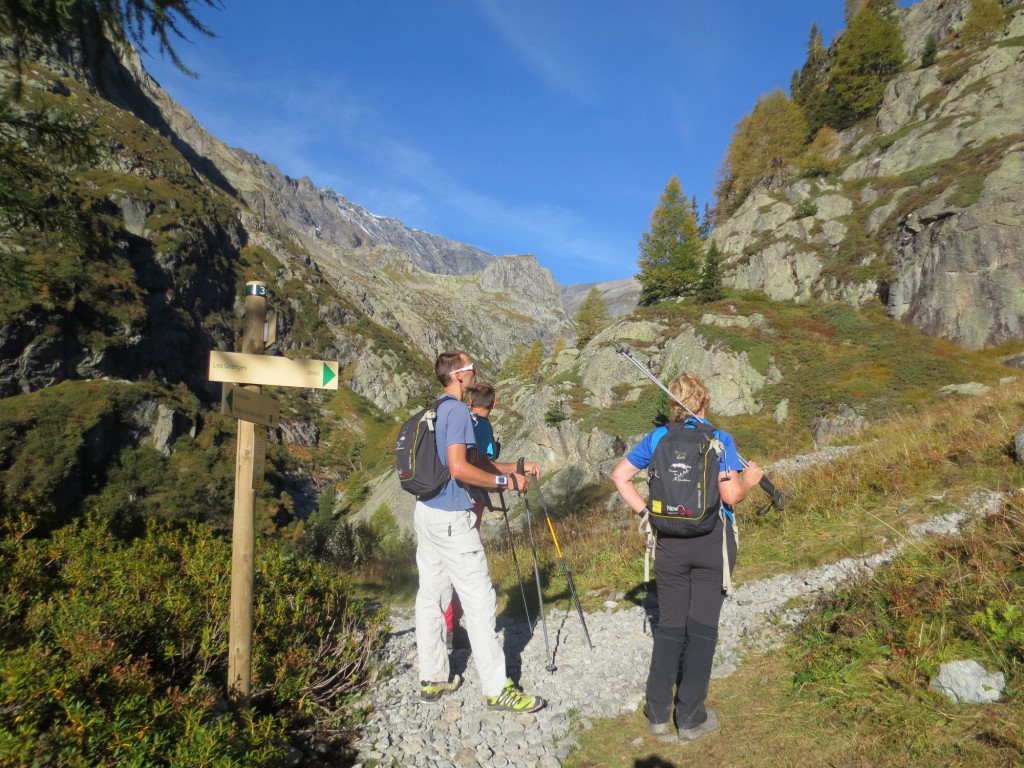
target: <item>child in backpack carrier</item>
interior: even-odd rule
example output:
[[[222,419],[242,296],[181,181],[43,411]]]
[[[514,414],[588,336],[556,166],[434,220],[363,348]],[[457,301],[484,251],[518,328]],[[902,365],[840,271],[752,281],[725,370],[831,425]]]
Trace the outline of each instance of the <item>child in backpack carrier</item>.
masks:
[[[500,449],[494,435],[489,416],[496,402],[495,388],[489,382],[479,381],[469,393],[469,403],[472,416],[477,456],[482,456],[491,461],[497,460]],[[462,607],[457,592],[453,589],[451,601],[444,612],[446,631],[446,644],[449,651],[455,648],[455,631],[463,614]],[[476,516],[475,527],[479,529],[487,498],[487,490],[470,487],[469,491],[473,502],[473,511]]]
[[[717,639],[720,614],[736,557],[736,529],[731,508],[757,487],[764,473],[753,461],[744,467],[731,434],[714,429],[705,417],[711,400],[702,379],[687,372],[673,379],[668,388],[677,403],[672,403],[674,425],[657,427],[640,441],[613,470],[611,477],[624,501],[656,531],[655,571],[660,619],[656,626],[644,708],[651,732],[666,740],[690,741],[719,729],[717,712],[705,704]],[[650,477],[650,507],[632,483],[634,476],[646,468]],[[689,494],[688,487],[706,481],[699,495]],[[670,728],[673,721],[678,732],[672,734]]]

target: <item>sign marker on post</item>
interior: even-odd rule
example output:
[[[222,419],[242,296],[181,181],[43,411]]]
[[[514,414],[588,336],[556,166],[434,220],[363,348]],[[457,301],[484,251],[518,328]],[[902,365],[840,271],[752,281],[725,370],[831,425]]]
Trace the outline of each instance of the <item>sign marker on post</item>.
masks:
[[[224,383],[223,389],[221,413],[234,418],[249,421],[276,429],[280,423],[280,403],[268,396],[236,385],[232,383]]]
[[[264,355],[265,346],[276,341],[276,318],[266,307],[267,285],[258,281],[251,281],[245,285],[245,322],[242,352],[211,351],[209,362],[209,381],[225,383],[222,394],[222,413],[238,419],[238,432],[235,477],[235,498],[232,537],[231,594],[229,628],[228,691],[234,699],[247,703],[251,694],[253,605],[255,544],[255,491],[263,487],[266,468],[267,431],[255,424],[277,428],[280,418],[280,403],[258,391],[261,385],[269,385],[338,390],[339,363],[319,360],[298,360]]]
[[[264,484],[266,465],[267,434],[265,429],[256,429],[254,435],[254,446],[252,458],[252,475],[251,486],[254,491],[262,488]]]
[[[338,363],[334,361],[291,359],[282,357],[219,351],[210,352],[209,371],[209,380],[242,384],[271,385],[338,390]]]

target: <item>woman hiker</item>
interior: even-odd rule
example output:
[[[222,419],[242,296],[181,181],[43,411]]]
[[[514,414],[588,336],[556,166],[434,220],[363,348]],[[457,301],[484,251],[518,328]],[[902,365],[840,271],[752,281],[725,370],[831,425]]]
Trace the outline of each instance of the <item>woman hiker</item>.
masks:
[[[736,556],[736,536],[731,507],[744,499],[759,484],[764,472],[753,462],[743,466],[731,435],[716,429],[720,451],[717,481],[722,507],[712,531],[703,535],[683,537],[657,533],[655,569],[660,617],[654,637],[644,710],[651,732],[669,740],[691,741],[719,729],[717,712],[705,705],[718,633],[719,618]],[[631,482],[636,474],[650,465],[656,448],[669,429],[662,425],[653,430],[618,463],[611,476],[622,498],[642,519],[649,514],[646,502]],[[705,417],[710,401],[705,384],[696,375],[683,373],[669,384],[669,390],[690,412],[673,402],[672,417],[684,427],[697,429],[699,424],[710,425]],[[676,683],[674,721],[679,732],[673,737],[668,723],[673,719],[673,687]]]

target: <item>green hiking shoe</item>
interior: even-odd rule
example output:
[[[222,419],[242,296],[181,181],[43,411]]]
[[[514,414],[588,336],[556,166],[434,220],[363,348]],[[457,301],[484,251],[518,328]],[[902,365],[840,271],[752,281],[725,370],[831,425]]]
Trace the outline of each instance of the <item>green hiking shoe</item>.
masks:
[[[420,698],[425,701],[434,701],[440,698],[442,695],[456,691],[462,683],[461,675],[455,674],[449,682],[437,682],[421,681]]]
[[[516,686],[512,679],[508,679],[501,693],[493,697],[486,697],[487,707],[491,710],[505,711],[521,713],[531,713],[540,710],[546,705],[544,698],[524,695]]]

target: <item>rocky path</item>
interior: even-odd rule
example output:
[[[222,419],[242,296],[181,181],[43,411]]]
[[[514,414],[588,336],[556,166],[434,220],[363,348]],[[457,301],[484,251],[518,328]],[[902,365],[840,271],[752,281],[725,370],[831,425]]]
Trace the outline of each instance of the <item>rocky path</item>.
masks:
[[[607,601],[604,610],[585,617],[594,648],[588,646],[578,615],[564,601],[548,607],[548,637],[557,670],[548,672],[543,628],[538,624],[531,633],[526,621],[498,617],[498,627],[509,661],[509,672],[528,693],[542,695],[549,705],[539,713],[516,715],[486,711],[478,679],[467,649],[454,651],[451,669],[466,676],[462,689],[431,704],[419,699],[412,611],[395,611],[384,654],[396,672],[370,695],[376,711],[362,731],[358,746],[363,763],[403,766],[478,766],[538,768],[559,767],[576,745],[574,724],[587,728],[593,719],[615,717],[634,712],[642,702],[650,651],[650,622],[657,610],[649,598],[636,605],[620,596],[618,601]],[[776,644],[785,628],[798,622],[808,601],[856,575],[870,572],[891,559],[909,542],[924,535],[952,533],[967,519],[996,511],[1001,501],[996,494],[978,494],[969,501],[968,509],[941,516],[913,528],[901,544],[878,553],[741,585],[725,603],[713,676],[720,677],[733,673],[746,653]]]

